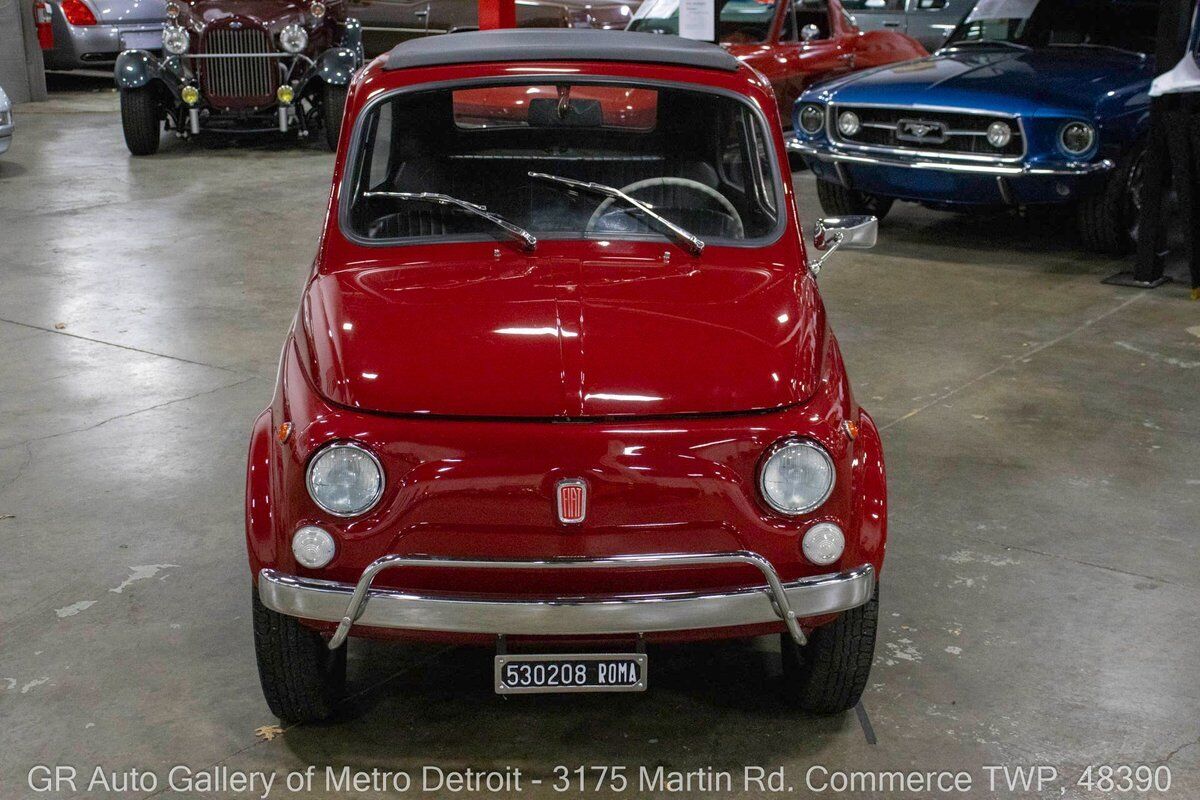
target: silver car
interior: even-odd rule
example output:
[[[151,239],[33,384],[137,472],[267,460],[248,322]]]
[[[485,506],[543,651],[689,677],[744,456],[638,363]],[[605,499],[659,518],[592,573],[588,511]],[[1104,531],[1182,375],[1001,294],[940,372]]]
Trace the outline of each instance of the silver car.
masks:
[[[166,0],[39,0],[35,4],[35,15],[50,16],[53,38],[51,46],[43,51],[46,69],[63,70],[112,67],[121,51],[131,49],[161,51],[163,29],[166,12]]]
[[[843,8],[853,16],[859,28],[863,30],[891,30],[905,33],[921,42],[931,52],[941,47],[948,36],[976,5],[979,0],[842,0]]]
[[[14,123],[12,105],[8,97],[1,86],[0,88],[0,154],[5,153],[9,148],[11,144],[14,128]]]

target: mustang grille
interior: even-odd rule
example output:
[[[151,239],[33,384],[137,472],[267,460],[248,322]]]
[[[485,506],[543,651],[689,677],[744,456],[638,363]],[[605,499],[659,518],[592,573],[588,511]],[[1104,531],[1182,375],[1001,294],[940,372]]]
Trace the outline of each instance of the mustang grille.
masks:
[[[1011,115],[936,111],[908,108],[888,108],[847,105],[833,107],[828,121],[830,134],[835,140],[869,149],[986,157],[1016,159],[1024,155],[1025,141],[1019,120]],[[1004,147],[996,148],[987,141],[987,128],[997,120],[1008,124],[1012,133],[1010,141]],[[838,130],[837,119],[845,111],[853,111],[861,121],[861,129],[851,137]]]
[[[219,105],[259,106],[272,104],[279,81],[276,59],[267,57],[220,57],[198,59],[201,85],[210,102]],[[205,32],[199,47],[199,55],[234,55],[271,54],[275,52],[270,34],[261,28],[212,28]]]

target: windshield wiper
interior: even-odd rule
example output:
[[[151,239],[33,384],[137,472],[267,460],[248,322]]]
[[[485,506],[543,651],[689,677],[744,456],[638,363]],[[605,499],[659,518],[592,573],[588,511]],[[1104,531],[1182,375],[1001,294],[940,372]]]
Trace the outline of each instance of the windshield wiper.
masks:
[[[964,40],[946,44],[942,49],[949,50],[960,47],[978,45],[1007,47],[1024,51],[1032,50],[1031,46],[1005,40],[972,39],[970,40]]]
[[[1140,52],[1108,44],[1094,43],[1079,43],[1060,42],[1056,43],[1052,43],[1048,46],[1055,47],[1090,48],[1105,49],[1137,57],[1143,60],[1147,59],[1147,54]]]
[[[388,198],[430,203],[454,207],[490,222],[524,243],[526,250],[536,250],[537,239],[528,231],[479,205],[441,193],[419,192],[421,193],[385,191],[363,192],[361,198]]]
[[[686,245],[698,257],[706,246],[702,240],[655,211],[651,207],[616,188],[598,183],[581,181],[544,173],[531,171],[527,173],[529,177],[555,183],[575,189],[589,192],[620,200],[633,207],[649,218],[655,221]]]

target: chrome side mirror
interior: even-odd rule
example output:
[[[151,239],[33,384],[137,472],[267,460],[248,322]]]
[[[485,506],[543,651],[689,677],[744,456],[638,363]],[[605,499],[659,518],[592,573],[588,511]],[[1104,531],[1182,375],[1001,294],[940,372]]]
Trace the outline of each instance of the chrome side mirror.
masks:
[[[820,28],[814,24],[810,23],[803,26],[800,31],[800,37],[802,41],[806,43],[818,38],[821,33]]]
[[[825,262],[837,249],[844,246],[849,249],[870,249],[876,244],[877,238],[878,220],[875,216],[862,215],[819,219],[814,227],[813,248],[824,252],[819,259],[809,262],[808,268],[815,277],[819,273]]]

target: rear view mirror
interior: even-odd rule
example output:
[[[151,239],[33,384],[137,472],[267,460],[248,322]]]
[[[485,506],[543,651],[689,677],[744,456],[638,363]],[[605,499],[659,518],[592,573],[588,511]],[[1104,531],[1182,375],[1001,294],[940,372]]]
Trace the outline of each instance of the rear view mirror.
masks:
[[[814,24],[810,23],[805,25],[801,28],[800,35],[802,42],[808,42],[820,37],[821,32],[819,27]]]
[[[843,246],[849,249],[871,249],[877,242],[878,218],[867,215],[851,215],[842,217],[819,219],[815,226],[813,240],[813,248],[825,252],[820,258],[808,264],[810,271],[814,276],[819,273],[825,262],[834,251]]]

